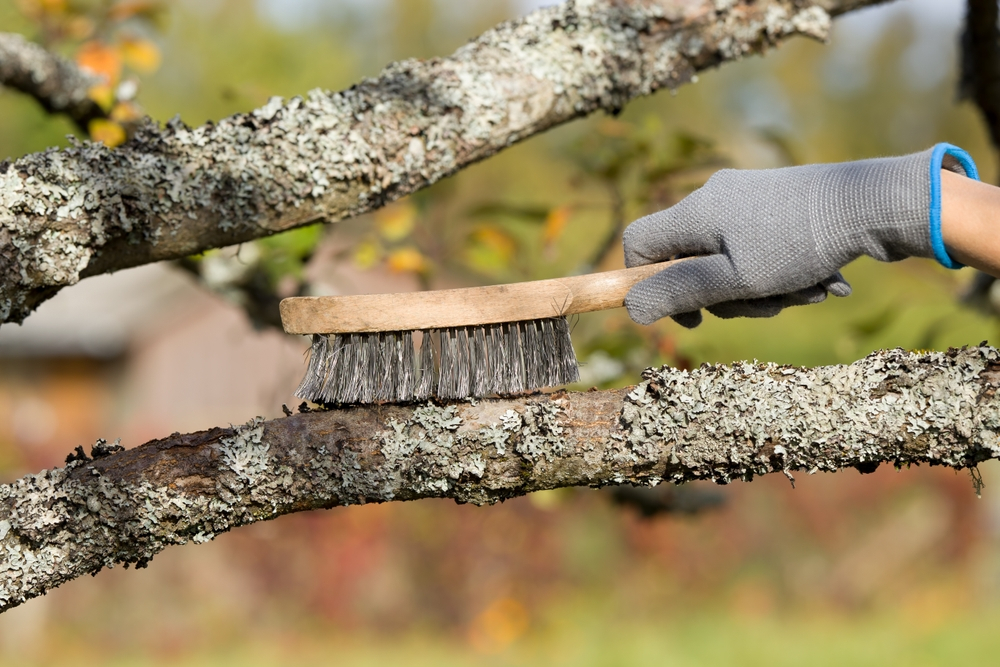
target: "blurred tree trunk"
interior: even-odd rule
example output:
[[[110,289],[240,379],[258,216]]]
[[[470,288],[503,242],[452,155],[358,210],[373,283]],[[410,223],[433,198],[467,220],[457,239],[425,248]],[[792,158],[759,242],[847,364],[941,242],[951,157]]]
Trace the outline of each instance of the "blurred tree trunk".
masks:
[[[962,38],[962,55],[959,97],[972,100],[981,112],[995,148],[1000,152],[1000,27],[997,22],[1000,17],[1000,7],[997,0],[968,0],[965,23]]]

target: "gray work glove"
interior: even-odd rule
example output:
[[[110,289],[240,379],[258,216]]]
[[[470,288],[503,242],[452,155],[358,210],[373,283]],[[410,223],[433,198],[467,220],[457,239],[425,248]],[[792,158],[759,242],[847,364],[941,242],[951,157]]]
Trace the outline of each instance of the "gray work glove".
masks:
[[[669,315],[684,326],[695,327],[701,322],[701,307],[720,317],[770,317],[788,306],[820,302],[829,294],[846,297],[852,290],[838,270],[863,254],[885,262],[912,256],[935,258],[950,269],[961,267],[948,257],[940,233],[940,170],[944,168],[978,179],[974,162],[963,150],[944,143],[934,148],[907,156],[761,170],[720,170],[704,185],[676,205],[633,222],[623,233],[625,263],[629,267],[697,254],[633,286],[624,302],[632,319],[644,325]]]

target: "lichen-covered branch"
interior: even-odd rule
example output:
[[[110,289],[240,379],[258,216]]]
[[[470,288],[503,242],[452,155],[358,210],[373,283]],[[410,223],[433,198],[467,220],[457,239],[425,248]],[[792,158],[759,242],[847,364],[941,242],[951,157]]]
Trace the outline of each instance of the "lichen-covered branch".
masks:
[[[923,463],[963,468],[1000,456],[1000,351],[979,347],[941,353],[877,352],[854,364],[810,369],[743,363],[730,366],[705,366],[690,372],[667,368],[647,370],[640,385],[619,390],[551,394],[440,405],[374,406],[301,414],[268,422],[258,418],[241,426],[173,436],[120,452],[100,441],[89,460],[80,448],[66,467],[34,474],[0,487],[0,612],[67,581],[118,563],[144,566],[167,545],[206,541],[233,528],[303,510],[347,505],[437,497],[485,505],[538,490],[568,487],[712,480],[721,484],[774,472],[788,474],[854,468],[868,473],[885,462],[899,467]]]
[[[633,98],[687,83],[697,71],[759,52],[797,33],[825,39],[832,15],[884,0],[572,0],[495,27],[446,58],[393,63],[379,76],[337,93],[317,91],[285,101],[276,98],[260,109],[192,129],[176,119],[163,128],[147,121],[126,144],[113,150],[92,143],[26,156],[11,164],[0,162],[0,321],[21,321],[43,300],[82,277],[241,242],[319,220],[335,220],[371,210],[432,183],[531,135],[601,109],[616,112]]]
[[[21,35],[10,33],[0,33],[0,85],[28,94],[37,100],[45,110],[51,113],[64,113],[86,133],[90,120],[106,117],[105,111],[87,95],[90,89],[100,83],[100,79],[82,70],[74,63],[45,49],[41,46],[25,39]]]

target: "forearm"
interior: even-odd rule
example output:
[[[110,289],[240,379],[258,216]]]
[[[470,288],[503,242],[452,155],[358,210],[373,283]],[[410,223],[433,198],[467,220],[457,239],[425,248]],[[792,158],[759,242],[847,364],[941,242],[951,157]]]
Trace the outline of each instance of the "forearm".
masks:
[[[949,255],[956,261],[983,271],[996,277],[1000,276],[1000,188],[942,169],[941,188],[941,233]]]

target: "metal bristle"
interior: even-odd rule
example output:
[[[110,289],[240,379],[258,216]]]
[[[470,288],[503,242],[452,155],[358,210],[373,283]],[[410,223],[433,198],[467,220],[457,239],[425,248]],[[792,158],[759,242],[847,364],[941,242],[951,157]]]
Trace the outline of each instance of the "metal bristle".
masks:
[[[551,344],[545,340],[545,331],[540,321],[526,321],[519,324],[524,345],[523,355],[526,386],[534,388],[548,386],[554,384],[550,381],[548,369],[552,364],[545,363],[549,360],[547,352],[551,349]]]
[[[338,405],[417,401],[436,396],[446,400],[493,395],[508,395],[578,381],[579,373],[566,319],[562,317],[473,327],[459,327],[421,332],[419,355],[416,350],[413,331],[314,335],[307,373],[295,393],[298,397],[321,404]]]
[[[512,394],[519,393],[525,390],[527,386],[525,380],[522,353],[524,349],[520,337],[520,330],[517,323],[503,324],[503,340],[506,353],[506,364],[503,375],[504,379],[502,386],[498,389],[500,393]]]
[[[313,396],[322,401],[322,388],[327,376],[327,370],[329,362],[328,345],[330,337],[322,335],[313,335],[308,367],[305,375],[295,391],[297,397]]]
[[[455,358],[457,354],[457,337],[454,329],[445,329],[440,332],[440,353],[438,373],[437,396],[448,398],[454,397],[457,382],[454,375],[456,370]]]
[[[342,357],[346,352],[343,345],[344,337],[319,337],[327,340],[326,350],[328,357],[325,366],[326,377],[321,379],[321,395],[323,402],[331,402],[336,388],[340,386],[340,380],[341,368],[350,366],[342,361]],[[318,356],[314,350],[313,357]]]
[[[558,359],[558,342],[555,338],[556,334],[551,320],[547,320],[542,323],[543,329],[543,333],[542,338],[546,347],[542,352],[546,359]],[[545,378],[542,382],[548,383],[554,381],[561,376],[559,363],[552,363],[542,370]]]
[[[487,329],[483,327],[470,327],[469,350],[471,373],[470,396],[484,396],[490,393],[494,373],[489,352],[489,343],[487,337]]]
[[[580,382],[579,366],[572,343],[570,327],[566,317],[559,317],[550,319],[553,329],[552,339],[557,347],[553,352],[553,357],[556,361],[556,376],[550,379],[555,380],[551,386]]]
[[[435,351],[434,340],[438,331],[422,331],[420,361],[414,372],[420,377],[413,395],[413,400],[425,400],[434,395],[437,388],[437,378],[434,372],[435,360]]]

